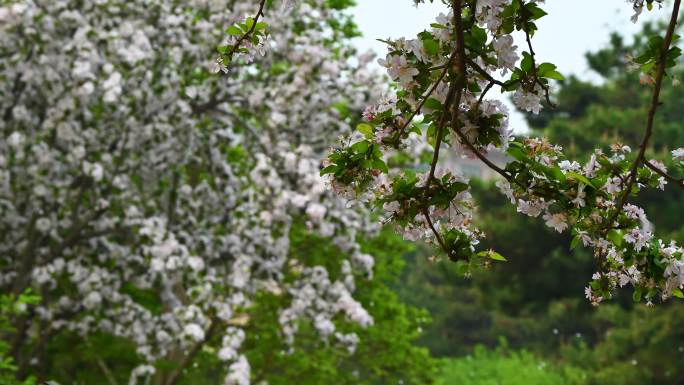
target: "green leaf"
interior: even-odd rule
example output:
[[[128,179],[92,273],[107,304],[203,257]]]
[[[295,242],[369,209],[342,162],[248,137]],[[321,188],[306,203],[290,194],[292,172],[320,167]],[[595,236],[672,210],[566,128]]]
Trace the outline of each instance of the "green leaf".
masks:
[[[472,27],[472,31],[471,34],[472,38],[471,42],[474,43],[475,47],[477,48],[481,47],[486,43],[487,39],[487,34],[486,30],[475,25],[475,26]]]
[[[566,79],[555,69],[557,68],[554,64],[550,63],[543,63],[538,66],[537,73],[539,77],[553,79],[558,80],[562,80]]]
[[[465,276],[470,273],[470,268],[468,263],[464,261],[460,260],[456,262],[456,269],[459,275],[461,276]]]
[[[389,171],[387,166],[383,160],[379,159],[375,159],[372,163],[372,167],[381,171],[384,173],[388,173]]]
[[[672,291],[672,295],[677,298],[684,299],[684,293],[678,288],[674,288]]]
[[[573,179],[586,185],[589,186],[593,187],[593,185],[589,179],[584,176],[580,174],[575,172],[570,171],[566,173],[566,176],[571,179]]]
[[[623,235],[621,231],[614,229],[610,231],[609,231],[606,237],[609,240],[617,246],[618,246],[622,245],[623,239]]]
[[[525,9],[532,14],[531,19],[536,20],[542,18],[542,17],[548,15],[545,11],[538,7],[536,3],[529,3],[525,5]]]
[[[432,56],[437,55],[439,52],[440,46],[438,42],[432,39],[427,39],[423,40],[423,45],[427,53]]]
[[[493,260],[506,262],[507,260],[507,259],[497,252],[493,251],[489,251],[488,253],[488,257]]]
[[[442,109],[442,105],[437,99],[433,98],[428,98],[430,99],[427,99],[424,105],[424,107],[434,110],[440,110]]]
[[[324,168],[320,171],[320,175],[323,176],[329,174],[334,173],[338,171],[339,167],[338,165],[331,165]]]
[[[354,152],[359,153],[359,154],[367,152],[369,148],[369,142],[365,141],[361,141],[352,145],[351,148]]]
[[[578,235],[574,237],[571,242],[570,249],[573,250],[579,246],[581,239],[582,238]]]
[[[507,262],[507,259],[500,254],[492,250],[486,250],[488,251],[484,251],[477,253],[477,257],[487,258],[498,261]]]
[[[511,156],[517,160],[523,163],[526,156],[522,149],[521,149],[517,147],[509,147],[507,151],[507,154]]]
[[[523,52],[523,59],[521,62],[521,70],[526,73],[530,73],[532,70],[534,66],[534,64],[532,56],[527,52]]]
[[[233,25],[233,26],[228,27],[226,31],[227,34],[235,36],[242,35],[243,33],[237,26]]]
[[[553,71],[557,68],[555,64],[549,63],[542,63],[538,66],[538,70],[537,72],[539,76],[543,77],[548,73]]]
[[[362,124],[357,125],[357,130],[361,133],[368,139],[372,139],[374,136],[374,131],[373,127],[369,124],[365,123],[360,123]]]

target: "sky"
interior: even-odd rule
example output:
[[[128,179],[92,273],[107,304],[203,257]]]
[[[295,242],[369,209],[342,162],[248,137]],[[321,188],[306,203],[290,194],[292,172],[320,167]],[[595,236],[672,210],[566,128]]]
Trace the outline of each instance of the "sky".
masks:
[[[655,10],[648,15],[642,16],[637,24],[631,23],[632,8],[625,0],[547,0],[543,8],[549,14],[538,22],[539,29],[533,39],[534,49],[540,60],[556,64],[560,72],[565,75],[574,74],[583,79],[595,81],[599,80],[598,76],[589,70],[584,57],[585,52],[597,50],[605,46],[609,39],[610,32],[619,31],[623,36],[628,36],[640,30],[640,24],[648,20],[663,19],[667,17],[667,9]],[[353,10],[357,23],[365,37],[356,40],[355,44],[363,51],[370,49],[383,57],[386,51],[385,45],[375,39],[407,37],[414,38],[417,33],[427,28],[440,12],[445,12],[446,7],[440,4],[427,4],[414,8],[412,0],[357,0],[358,5]],[[512,110],[511,125],[518,133],[528,130],[522,115]],[[523,42],[518,40],[518,45],[522,46]]]

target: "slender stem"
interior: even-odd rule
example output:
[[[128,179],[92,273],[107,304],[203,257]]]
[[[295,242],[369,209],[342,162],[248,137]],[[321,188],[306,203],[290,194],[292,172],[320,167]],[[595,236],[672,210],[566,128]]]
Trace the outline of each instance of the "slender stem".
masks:
[[[397,140],[399,140],[404,133],[405,129],[410,125],[414,118],[418,115],[429,98],[433,94],[436,89],[441,83],[445,77],[452,63],[455,56],[455,51],[451,56],[447,63],[443,66],[443,70],[440,76],[436,82],[432,86],[424,96],[416,108],[406,122],[402,126],[399,131],[397,135]]]
[[[423,214],[429,226],[429,227],[435,236],[440,246],[445,252],[449,253],[445,243],[444,242],[439,232],[435,227],[432,221],[427,208],[423,208]]]
[[[456,49],[452,54],[450,58],[450,63],[455,57],[459,69],[458,78],[450,84],[449,90],[446,98],[442,115],[438,124],[437,136],[431,165],[425,187],[425,199],[429,201],[431,183],[434,177],[439,157],[444,129],[453,104],[458,111],[463,89],[466,83],[464,38],[461,12],[462,10],[462,0],[454,0],[453,4],[454,20],[456,39]],[[429,214],[429,207],[424,207],[423,213],[430,228],[441,247],[448,254],[450,254],[439,232],[433,224]],[[454,104],[454,98],[456,94],[456,101]]]
[[[463,143],[467,146],[470,151],[474,153],[476,157],[491,169],[499,174],[506,179],[517,184],[519,183],[514,179],[504,170],[499,167],[490,160],[488,159],[479,151],[476,148],[460,130],[456,130],[457,134]],[[526,187],[522,185],[520,186],[526,189]]]
[[[480,95],[474,109],[476,113],[480,114],[479,113],[479,110],[482,102],[486,96],[487,94],[495,84],[495,83],[490,81]]]
[[[529,31],[525,28],[525,36],[532,62],[533,72],[533,76],[534,84],[540,85],[544,91],[546,100],[549,105],[553,108],[557,107],[550,99],[550,93],[548,85],[543,84],[539,78],[537,74],[537,66],[536,61],[535,54],[531,40],[531,35]],[[525,18],[525,23],[527,23],[527,16],[528,18],[527,12],[524,12]]]
[[[653,171],[660,175],[677,186],[683,189],[684,189],[684,179],[680,179],[676,178],[657,167],[651,162],[645,159],[644,160],[644,164]]]
[[[504,82],[497,80],[483,68],[476,63],[476,62],[471,59],[466,59],[466,63],[487,80],[491,83],[492,83],[499,86],[504,86],[505,84]]]
[[[226,55],[229,62],[232,58],[232,57],[239,48],[244,41],[253,33],[256,28],[257,23],[259,19],[263,14],[263,11],[265,6],[266,0],[261,0],[259,8],[254,18],[254,22],[248,31],[238,39],[231,49]]]

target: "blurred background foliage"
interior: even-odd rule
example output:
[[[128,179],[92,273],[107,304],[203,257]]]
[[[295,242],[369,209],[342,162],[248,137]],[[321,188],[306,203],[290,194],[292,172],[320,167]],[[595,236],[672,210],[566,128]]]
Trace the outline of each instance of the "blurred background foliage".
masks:
[[[474,192],[480,208],[481,227],[487,232],[486,246],[495,248],[509,260],[464,280],[450,263],[429,263],[430,249],[419,250],[407,256],[408,265],[397,291],[405,302],[427,308],[434,320],[420,340],[436,357],[449,357],[441,378],[444,384],[606,384],[680,384],[684,382],[684,306],[676,300],[650,308],[632,302],[630,292],[625,293],[595,309],[583,298],[583,287],[594,271],[593,257],[585,248],[570,249],[570,235],[558,234],[538,220],[519,215],[491,182],[480,182]],[[615,141],[635,147],[641,142],[651,88],[640,84],[639,73],[629,65],[629,56],[639,52],[647,37],[657,32],[661,27],[649,24],[633,39],[613,34],[606,48],[586,55],[590,67],[603,78],[598,85],[572,76],[559,84],[555,93],[557,109],[545,108],[543,114],[526,116],[533,135],[542,135],[563,146],[571,158],[587,159],[598,144],[605,150]],[[650,156],[668,163],[669,152],[684,142],[684,88],[677,83],[684,75],[680,67],[664,88]],[[637,204],[644,208],[661,237],[683,242],[684,234],[681,218],[684,211],[684,198],[677,188],[666,188],[665,192],[649,191],[639,196]]]

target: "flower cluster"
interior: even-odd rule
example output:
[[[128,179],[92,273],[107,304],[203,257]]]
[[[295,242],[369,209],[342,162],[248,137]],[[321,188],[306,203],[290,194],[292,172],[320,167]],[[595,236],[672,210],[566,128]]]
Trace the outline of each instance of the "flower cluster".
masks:
[[[258,11],[255,17],[246,17],[244,22],[237,23],[229,27],[226,31],[228,37],[218,49],[220,55],[217,59],[212,72],[228,72],[229,66],[236,58],[241,57],[248,63],[252,62],[257,54],[261,56],[265,55],[270,36],[267,32],[268,23],[258,20],[264,13],[265,0],[262,0]]]
[[[635,13],[631,18],[632,23],[636,23],[640,15],[642,14],[645,7],[649,10],[652,10],[654,3],[658,3],[661,7],[663,0],[627,0],[627,2],[632,3],[633,8]]]
[[[617,287],[634,286],[634,300],[645,299],[648,303],[673,296],[682,297],[684,256],[681,246],[656,238],[652,226],[641,208],[628,203],[628,198],[644,188],[663,189],[672,179],[663,163],[645,158],[648,135],[636,153],[624,145],[615,145],[606,153],[599,148],[585,165],[566,158],[561,148],[543,139],[514,140],[508,125],[508,112],[499,101],[487,99],[488,92],[495,87],[512,94],[512,100],[520,110],[539,113],[544,102],[550,106],[550,81],[564,79],[552,63],[539,63],[532,47],[532,38],[537,28],[535,22],[547,14],[540,8],[541,1],[501,0],[477,1],[457,0],[450,2],[452,13],[441,16],[415,39],[387,41],[389,53],[380,63],[396,83],[396,91],[367,108],[358,134],[347,139],[348,146],[334,149],[322,174],[328,176],[334,189],[364,200],[371,198],[408,239],[423,239],[435,245],[450,259],[460,264],[466,274],[472,268],[505,258],[492,251],[476,251],[478,242],[484,234],[473,226],[473,204],[468,193],[468,181],[444,170],[445,157],[440,152],[447,147],[454,156],[477,158],[501,176],[497,185],[521,214],[543,219],[548,226],[559,232],[572,231],[573,245],[593,248],[599,270],[586,291],[587,299],[596,304],[611,297]],[[673,38],[671,25],[669,36],[652,38],[643,54],[634,60],[654,79],[656,87],[680,53],[678,48],[668,48]],[[394,154],[405,150],[416,135],[430,144],[425,157],[429,171],[422,173],[393,166]],[[511,34],[515,30],[523,31],[527,48],[519,54]],[[505,166],[489,161],[488,154],[494,151],[503,152],[509,157]],[[631,1],[639,14],[644,6],[652,9],[653,1]],[[680,149],[671,152],[675,160],[683,163],[684,151]]]
[[[330,138],[349,131],[354,117],[370,99],[378,96],[379,84],[366,68],[368,56],[350,60],[354,53],[343,39],[329,39],[339,33],[326,22],[340,15],[324,1],[313,1],[299,6],[266,8],[273,39],[266,41],[263,23],[254,18],[227,30],[239,53],[248,57],[257,46],[269,44],[271,50],[258,60],[233,67],[229,74],[214,75],[216,48],[225,36],[223,29],[244,14],[260,15],[254,2],[215,1],[119,0],[86,2],[63,0],[44,2],[27,2],[0,5],[0,134],[0,285],[4,291],[20,293],[31,286],[44,300],[33,306],[21,329],[32,330],[34,324],[48,324],[53,331],[68,330],[86,337],[92,333],[107,333],[134,343],[141,363],[131,374],[131,384],[155,374],[159,360],[178,360],[197,347],[206,347],[226,363],[227,384],[247,384],[258,368],[251,367],[240,347],[249,327],[251,307],[259,293],[272,293],[279,301],[284,339],[292,341],[291,325],[309,320],[324,338],[332,338],[345,350],[359,337],[349,332],[336,336],[335,329],[345,324],[371,325],[373,320],[354,297],[354,279],[372,277],[373,257],[361,252],[359,240],[377,230],[364,207],[349,204],[326,190],[318,165]],[[339,271],[315,265],[290,246],[290,232],[301,224],[308,233],[321,237],[348,256]],[[317,285],[313,301],[304,300],[307,285]],[[312,273],[329,278],[326,284],[312,282]],[[250,34],[239,45],[235,27]],[[294,23],[304,23],[308,27],[295,31]]]

